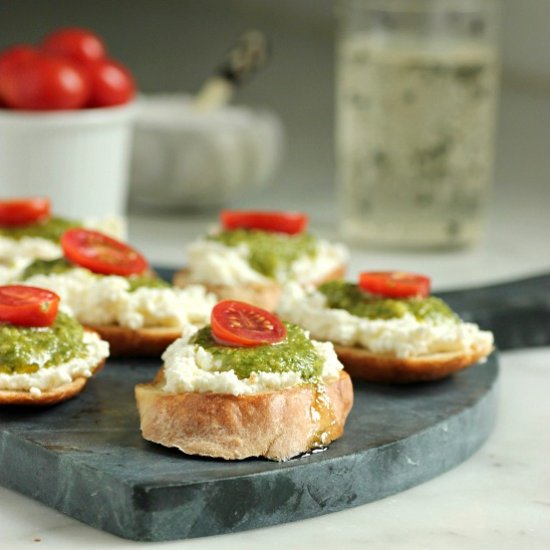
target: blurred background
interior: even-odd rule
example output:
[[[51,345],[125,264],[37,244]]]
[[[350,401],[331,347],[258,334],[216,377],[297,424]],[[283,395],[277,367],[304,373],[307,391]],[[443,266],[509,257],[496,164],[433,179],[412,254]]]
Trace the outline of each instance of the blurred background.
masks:
[[[284,125],[287,136],[285,158],[272,187],[246,195],[237,201],[240,206],[256,205],[287,208],[303,203],[305,197],[314,217],[323,215],[315,209],[324,205],[334,189],[334,107],[335,29],[334,6],[332,0],[159,0],[78,0],[51,0],[47,2],[28,0],[5,0],[0,7],[0,48],[19,42],[36,42],[47,32],[58,27],[78,25],[93,29],[105,39],[112,56],[124,62],[132,71],[142,92],[195,92],[218,64],[224,53],[242,31],[251,28],[261,28],[270,38],[274,50],[270,65],[237,95],[235,102],[270,109],[277,113]],[[521,210],[526,195],[540,193],[548,199],[550,156],[547,151],[550,135],[550,44],[547,40],[547,30],[550,19],[550,3],[544,0],[503,0],[502,87],[499,108],[497,158],[493,207],[499,208],[502,191],[518,198],[512,216]],[[532,220],[541,201],[527,207]]]

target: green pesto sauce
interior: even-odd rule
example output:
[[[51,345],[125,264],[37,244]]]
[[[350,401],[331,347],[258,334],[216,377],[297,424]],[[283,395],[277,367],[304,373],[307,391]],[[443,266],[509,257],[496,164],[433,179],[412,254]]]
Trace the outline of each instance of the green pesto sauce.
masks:
[[[300,257],[307,255],[313,257],[316,253],[316,238],[306,233],[292,235],[254,230],[237,229],[229,231],[223,231],[217,234],[208,236],[208,239],[217,241],[229,247],[235,247],[244,243],[250,248],[250,265],[256,271],[270,278],[276,278],[278,274],[285,275],[289,273],[291,264]]]
[[[9,227],[5,226],[0,228],[0,236],[10,238],[15,240],[19,240],[25,237],[37,237],[46,239],[51,241],[58,242],[64,232],[68,229],[80,226],[77,222],[58,217],[51,217],[49,220],[25,226]]]
[[[26,280],[35,275],[42,275],[61,274],[73,268],[74,264],[63,258],[51,260],[41,260],[39,259],[32,262],[23,272],[21,276],[21,280]]]
[[[159,277],[154,275],[134,275],[127,278],[130,286],[129,291],[132,292],[138,289],[143,287],[152,288],[169,288],[171,285]]]
[[[60,311],[53,325],[49,327],[34,328],[28,327],[21,327],[5,324],[0,326],[0,372],[9,374],[18,373],[34,373],[41,367],[35,362],[36,357],[46,358],[43,367],[48,367],[58,365],[76,357],[83,357],[86,351],[83,341],[83,328],[75,319]]]
[[[246,379],[254,372],[264,372],[281,373],[291,371],[300,373],[301,378],[306,382],[320,377],[323,365],[323,360],[317,353],[311,342],[305,335],[303,329],[286,322],[287,334],[286,339],[277,344],[270,344],[251,347],[231,347],[218,344],[212,337],[211,329],[209,325],[199,330],[191,339],[191,343],[200,345],[213,355],[214,359],[220,362],[219,372],[234,370],[239,379]]]
[[[418,320],[430,320],[436,322],[444,320],[459,320],[458,316],[451,310],[447,304],[437,297],[397,299],[380,298],[364,292],[355,284],[343,281],[331,281],[320,286],[318,290],[326,297],[328,307],[334,309],[343,309],[358,317],[383,320],[403,317],[406,313],[410,313]]]

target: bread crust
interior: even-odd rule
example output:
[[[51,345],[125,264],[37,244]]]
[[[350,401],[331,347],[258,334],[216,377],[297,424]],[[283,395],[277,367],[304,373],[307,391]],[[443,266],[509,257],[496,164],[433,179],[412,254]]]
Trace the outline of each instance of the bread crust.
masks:
[[[235,286],[206,283],[199,281],[191,280],[191,273],[188,268],[184,268],[174,274],[173,281],[174,286],[181,287],[185,287],[192,284],[201,284],[210,292],[216,295],[219,300],[230,299],[243,301],[270,311],[275,311],[279,302],[282,292],[282,285],[275,281],[267,283],[251,283]],[[313,282],[316,287],[328,281],[344,278],[346,271],[346,265],[341,265],[320,279]]]
[[[87,328],[98,333],[102,339],[110,343],[110,356],[115,357],[160,357],[166,348],[174,341],[181,336],[181,328],[165,327],[154,327],[137,329],[133,329],[116,325],[86,325]]]
[[[337,355],[346,370],[352,377],[374,382],[403,384],[427,381],[437,380],[464,369],[487,357],[493,350],[492,344],[467,351],[440,353],[415,357],[400,358],[389,354],[376,354],[364,348],[344,346],[333,344]]]
[[[81,392],[85,386],[89,378],[80,376],[68,383],[47,391],[43,391],[40,395],[32,395],[29,391],[7,390],[0,390],[0,405],[23,405],[40,406],[56,404],[67,400],[75,396]],[[92,375],[100,371],[106,363],[104,359],[93,368]]]
[[[342,370],[338,379],[325,385],[306,384],[278,390],[243,396],[236,396],[229,394],[189,392],[174,394],[166,393],[160,390],[163,376],[162,371],[152,383],[136,385],[135,394],[141,421],[141,431],[145,439],[169,447],[174,447],[187,454],[222,458],[231,460],[252,457],[264,457],[272,460],[283,461],[317,447],[325,446],[342,435],[346,418],[353,404],[353,390],[350,376]]]

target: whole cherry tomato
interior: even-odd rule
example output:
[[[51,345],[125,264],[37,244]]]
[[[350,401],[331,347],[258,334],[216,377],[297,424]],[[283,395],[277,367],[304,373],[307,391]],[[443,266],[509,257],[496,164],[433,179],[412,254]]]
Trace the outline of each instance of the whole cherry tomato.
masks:
[[[46,36],[38,49],[21,43],[0,53],[0,106],[14,109],[35,110],[52,110],[75,109],[86,107],[107,107],[125,104],[134,98],[136,88],[132,75],[123,65],[106,57],[106,48],[100,37],[87,29],[72,27],[57,30]]]
[[[33,59],[39,56],[39,52],[31,46],[26,44],[21,44],[9,48],[3,51],[0,55],[0,78],[4,75],[8,73],[14,68],[21,64]]]
[[[15,109],[34,110],[52,110],[75,109],[83,107],[89,98],[90,90],[86,76],[81,69],[66,59],[39,53],[8,65],[1,79],[0,89],[3,99],[8,106]]]
[[[36,58],[39,54],[34,48],[26,44],[22,44],[14,46],[3,51],[0,55],[0,97],[4,102],[4,94],[3,90],[6,82],[9,82],[11,72],[20,65],[27,62],[32,59]]]
[[[106,54],[106,49],[104,44],[100,37],[87,29],[75,27],[60,29],[51,33],[44,38],[41,47],[43,51],[49,52],[57,56],[65,57],[77,63],[84,64],[97,61],[104,58]]]
[[[135,84],[131,73],[121,64],[112,60],[104,59],[86,66],[88,72],[91,91],[91,95],[88,105],[91,107],[106,107],[124,104],[132,100],[135,94]]]

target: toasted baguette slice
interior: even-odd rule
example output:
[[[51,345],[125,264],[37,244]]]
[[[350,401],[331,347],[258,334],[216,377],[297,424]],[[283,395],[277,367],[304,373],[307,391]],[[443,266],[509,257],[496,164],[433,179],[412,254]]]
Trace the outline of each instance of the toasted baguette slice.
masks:
[[[173,280],[174,286],[183,287],[193,284],[202,284],[210,292],[216,295],[219,300],[232,299],[246,302],[270,311],[275,311],[278,304],[282,291],[282,285],[275,281],[267,283],[251,283],[244,285],[231,286],[227,285],[211,284],[192,280],[191,274],[189,269],[185,268],[175,273]],[[336,268],[331,272],[323,277],[315,281],[313,285],[318,286],[329,281],[344,278],[347,266],[343,265]]]
[[[135,391],[138,408],[140,414],[142,435],[145,439],[169,447],[174,447],[187,454],[232,459],[243,459],[249,457],[265,457],[272,460],[283,461],[297,455],[328,444],[342,435],[345,421],[353,402],[353,391],[350,377],[342,370],[339,379],[325,386],[307,384],[252,395],[236,396],[228,394],[187,392],[176,394],[165,393],[161,390],[162,373],[151,383],[137,385]]]
[[[110,349],[110,355],[114,357],[159,357],[169,345],[181,336],[181,328],[167,327],[153,327],[149,328],[133,329],[116,325],[87,325],[87,328],[97,332],[103,340],[109,341]]]
[[[88,381],[87,377],[80,376],[68,383],[47,391],[43,391],[40,395],[34,395],[27,391],[5,390],[0,390],[0,405],[31,405],[35,406],[50,405],[62,402],[72,398],[81,392]],[[103,368],[105,361],[103,360],[93,368],[93,374],[95,374]]]
[[[357,347],[349,347],[333,344],[337,355],[346,370],[352,377],[374,382],[389,383],[410,383],[437,380],[466,368],[487,357],[493,350],[492,344],[466,351],[439,353],[414,357],[401,358],[388,354],[376,354],[366,349]]]

